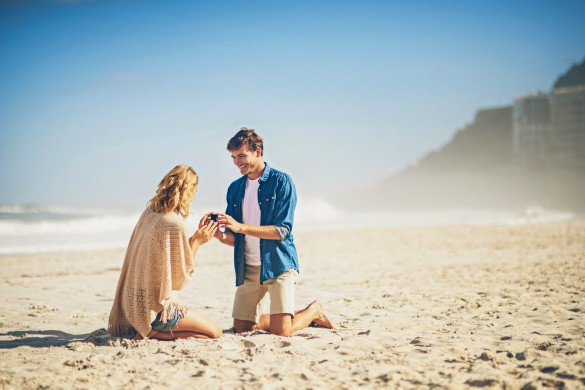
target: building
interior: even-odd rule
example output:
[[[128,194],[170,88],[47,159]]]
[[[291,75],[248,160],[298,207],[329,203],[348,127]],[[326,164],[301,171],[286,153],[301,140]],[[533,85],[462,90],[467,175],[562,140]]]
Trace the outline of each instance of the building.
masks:
[[[555,167],[576,171],[585,172],[585,86],[566,88],[555,90],[550,96],[551,122],[551,140],[552,148],[551,163]]]
[[[555,89],[550,94],[538,93],[516,98],[514,103],[513,126],[513,134],[514,160],[520,166],[531,171],[547,172],[568,171],[585,171],[585,86],[570,87]]]

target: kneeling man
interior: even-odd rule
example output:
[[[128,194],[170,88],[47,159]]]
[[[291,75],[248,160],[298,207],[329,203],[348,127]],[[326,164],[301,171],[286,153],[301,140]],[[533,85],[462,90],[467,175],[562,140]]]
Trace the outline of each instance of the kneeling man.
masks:
[[[227,148],[231,155],[233,161],[243,176],[232,183],[228,188],[226,213],[217,215],[219,224],[225,226],[225,232],[217,231],[215,237],[225,244],[234,246],[234,261],[237,287],[233,310],[234,328],[237,333],[254,330],[264,330],[276,335],[287,336],[312,324],[327,328],[334,328],[317,299],[302,310],[295,312],[295,288],[299,267],[297,255],[292,233],[296,196],[294,184],[288,175],[273,168],[263,161],[263,140],[253,129],[242,128],[228,143]]]

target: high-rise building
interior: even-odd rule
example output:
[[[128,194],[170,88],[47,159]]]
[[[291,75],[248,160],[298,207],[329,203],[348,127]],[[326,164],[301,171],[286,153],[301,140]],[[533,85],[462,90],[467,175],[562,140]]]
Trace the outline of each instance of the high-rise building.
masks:
[[[558,171],[572,171],[585,170],[585,85],[572,87],[555,89],[550,94],[538,93],[516,98],[514,104],[513,140],[514,144],[514,157],[517,164],[528,170],[553,172]]]
[[[580,86],[576,87],[556,89],[550,96],[551,126],[553,130],[551,133],[552,152],[551,159],[551,164],[557,168],[585,172],[585,86]]]
[[[547,157],[550,153],[550,135],[551,131],[550,120],[550,112],[549,95],[541,93],[537,93],[517,98],[514,103],[513,126],[513,146],[515,161],[524,168],[536,170],[541,170],[546,168]]]

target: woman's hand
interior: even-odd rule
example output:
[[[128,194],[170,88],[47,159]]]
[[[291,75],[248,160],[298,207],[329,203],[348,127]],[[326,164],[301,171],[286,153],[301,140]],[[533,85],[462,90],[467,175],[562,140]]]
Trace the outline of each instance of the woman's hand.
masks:
[[[242,224],[238,222],[232,217],[229,215],[220,213],[218,216],[217,222],[234,233],[240,233],[242,230]]]
[[[199,245],[202,245],[206,243],[215,235],[218,230],[219,223],[210,220],[209,214],[205,214],[201,220],[200,219],[199,227],[190,239],[191,244],[196,243]]]

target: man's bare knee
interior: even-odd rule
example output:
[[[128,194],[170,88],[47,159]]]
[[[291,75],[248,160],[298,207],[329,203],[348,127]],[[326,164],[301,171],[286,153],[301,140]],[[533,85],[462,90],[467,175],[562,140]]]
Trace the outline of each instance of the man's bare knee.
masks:
[[[292,319],[292,315],[288,314],[275,314],[270,316],[270,326],[269,330],[271,334],[280,336],[289,337],[292,333],[292,325],[291,323]]]
[[[242,333],[251,330],[248,326],[239,324],[234,324],[234,329],[236,333]]]
[[[241,333],[251,331],[255,329],[256,323],[249,321],[239,320],[235,320],[234,323],[234,329],[236,333]]]

